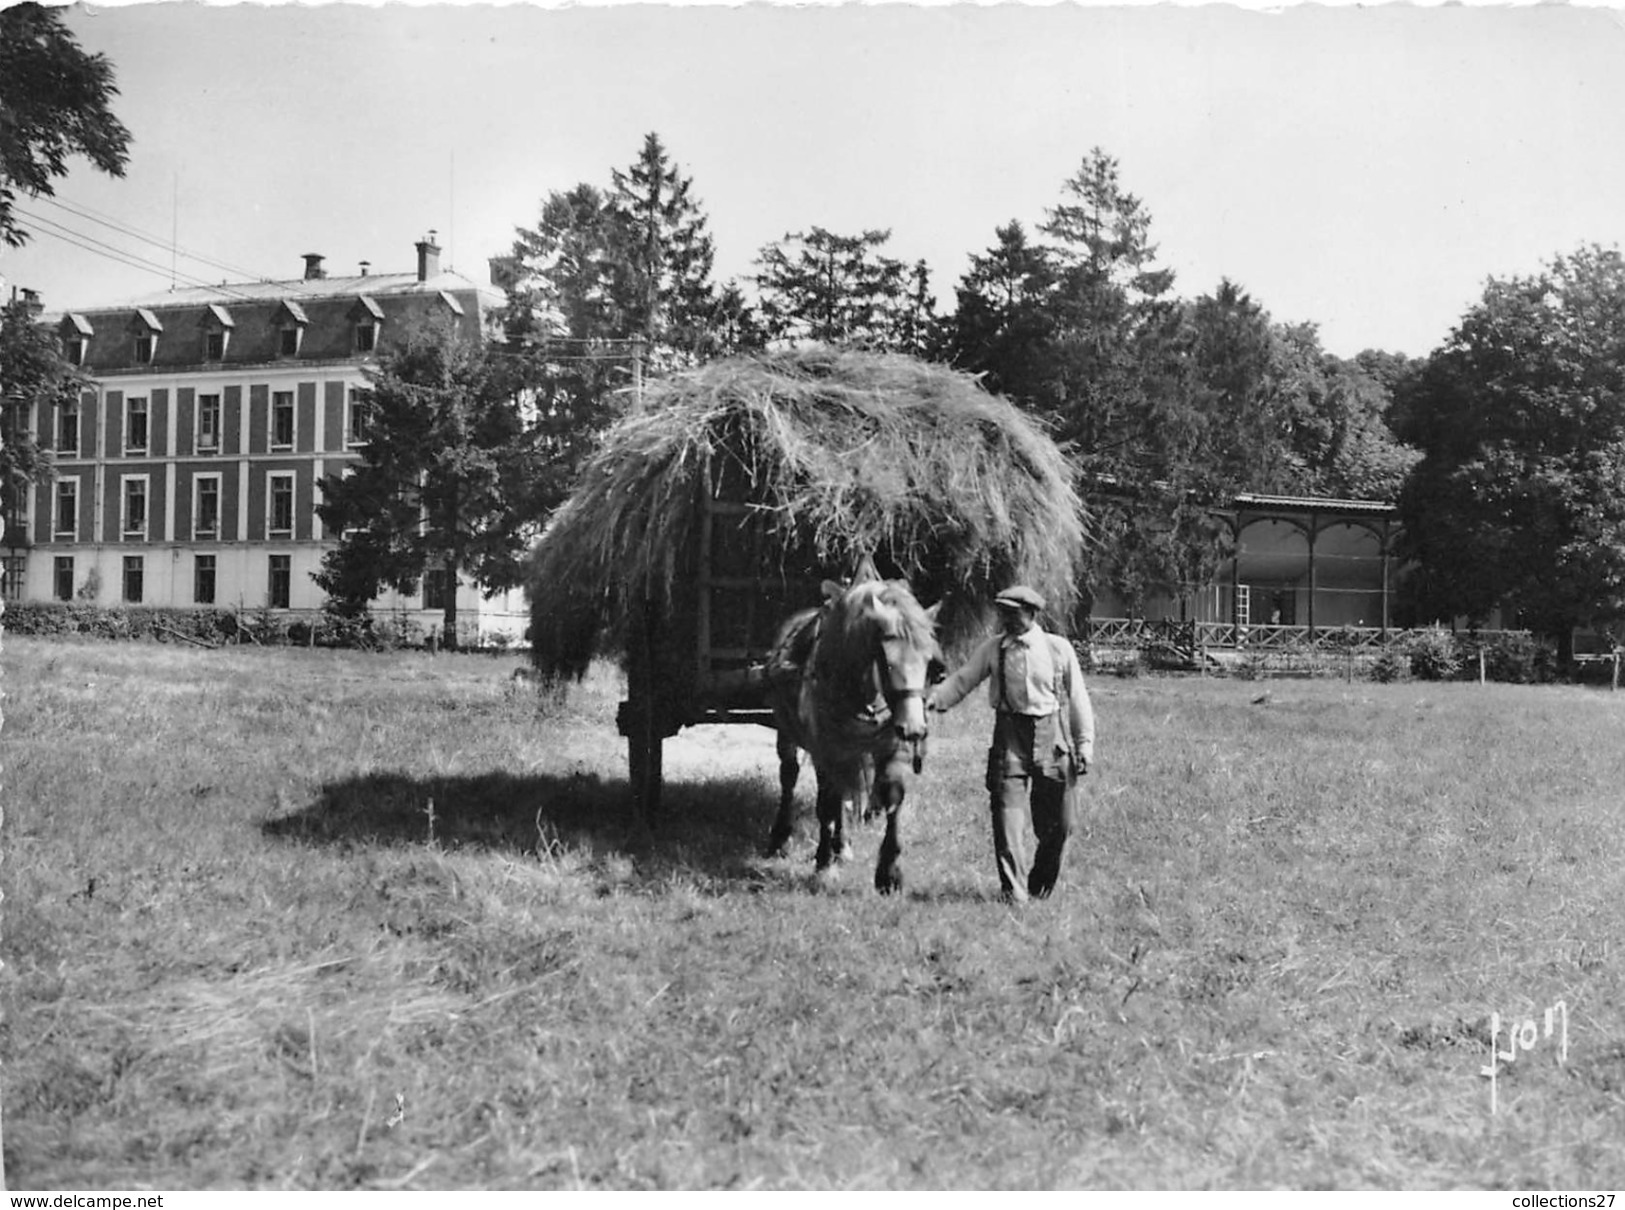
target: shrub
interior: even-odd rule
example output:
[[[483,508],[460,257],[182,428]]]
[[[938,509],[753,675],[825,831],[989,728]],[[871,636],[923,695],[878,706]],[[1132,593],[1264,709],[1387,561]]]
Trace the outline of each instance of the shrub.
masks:
[[[1372,664],[1370,670],[1371,678],[1375,681],[1386,684],[1403,679],[1409,669],[1409,658],[1405,653],[1391,646],[1384,649]]]
[[[1438,627],[1431,627],[1413,633],[1407,644],[1411,673],[1419,679],[1431,681],[1449,680],[1456,675],[1462,665],[1456,637],[1450,632]]]
[[[1493,680],[1521,684],[1549,682],[1555,673],[1555,648],[1526,633],[1513,632],[1496,635],[1483,644],[1486,676]]]

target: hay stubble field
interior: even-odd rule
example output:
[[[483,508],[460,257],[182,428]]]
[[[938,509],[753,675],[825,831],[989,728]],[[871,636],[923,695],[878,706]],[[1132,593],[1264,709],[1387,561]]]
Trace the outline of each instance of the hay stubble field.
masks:
[[[809,820],[789,860],[760,857],[776,788],[770,733],[756,728],[694,729],[668,746],[668,816],[649,844],[624,828],[625,752],[613,729],[617,674],[600,665],[561,703],[510,677],[520,660],[7,640],[5,644],[3,1025],[0,1040],[6,1177],[10,1188],[1271,1187],[1618,1187],[1625,1183],[1625,896],[1621,895],[1625,695],[1582,689],[1309,681],[1255,682],[1157,677],[1091,680],[1101,733],[1088,817],[1056,899],[1018,911],[996,903],[980,777],[988,714],[980,697],[938,722],[917,803],[905,895],[881,899],[869,879],[878,829],[857,830],[857,860],[831,888],[813,883]],[[1559,1000],[1568,1007],[1568,1063],[1545,1038],[1501,1073],[1494,1117],[1486,1078],[1489,1016],[1534,1017]]]

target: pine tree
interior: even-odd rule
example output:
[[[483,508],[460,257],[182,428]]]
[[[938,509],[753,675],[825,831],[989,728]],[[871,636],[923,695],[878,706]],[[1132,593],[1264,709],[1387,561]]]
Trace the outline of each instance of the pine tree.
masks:
[[[1022,225],[1014,220],[994,231],[998,242],[984,253],[971,256],[970,267],[956,289],[957,306],[952,319],[945,324],[948,357],[957,367],[981,376],[988,389],[1030,407],[1043,408],[1048,402],[1044,386],[1055,324],[1050,306],[1057,270],[1050,251],[1029,241]]]
[[[408,593],[431,570],[442,571],[448,584],[443,631],[446,646],[457,645],[456,585],[465,578],[490,593],[518,585],[521,555],[539,527],[536,454],[521,417],[522,384],[500,348],[459,338],[449,326],[429,325],[408,333],[400,347],[384,355],[369,375],[367,440],[359,463],[322,479],[318,512],[327,531],[341,536],[314,577],[340,614],[359,616],[383,585]]]
[[[771,340],[789,343],[812,341],[890,351],[898,347],[900,319],[909,309],[908,271],[902,263],[880,252],[890,238],[890,230],[868,230],[854,236],[841,235],[816,226],[805,233],[792,233],[762,249],[756,262],[761,269],[755,280],[760,294],[763,325]]]
[[[612,172],[613,185],[605,206],[609,245],[608,288],[615,305],[615,336],[641,339],[655,369],[692,364],[707,354],[712,344],[709,326],[718,299],[710,277],[715,257],[707,217],[693,196],[693,181],[672,164],[657,134],[649,133],[637,161],[628,170]]]

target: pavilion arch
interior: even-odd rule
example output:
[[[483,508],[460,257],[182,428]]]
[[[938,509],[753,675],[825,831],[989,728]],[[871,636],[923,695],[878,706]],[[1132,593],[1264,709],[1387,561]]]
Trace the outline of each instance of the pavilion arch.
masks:
[[[1230,585],[1230,621],[1242,626],[1276,624],[1317,629],[1350,626],[1387,630],[1391,625],[1394,549],[1400,529],[1394,508],[1382,502],[1241,494],[1227,515],[1235,540],[1234,554],[1221,578]]]

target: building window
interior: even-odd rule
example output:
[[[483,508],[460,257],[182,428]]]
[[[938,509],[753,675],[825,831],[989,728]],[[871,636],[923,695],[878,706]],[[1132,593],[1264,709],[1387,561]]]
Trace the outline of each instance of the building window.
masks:
[[[428,610],[443,610],[448,607],[450,578],[445,568],[431,568],[426,571],[423,583],[423,609]]]
[[[144,582],[144,556],[126,556],[123,560],[123,600],[127,603],[139,603],[143,600]]]
[[[7,601],[16,601],[22,599],[26,557],[21,555],[13,555],[4,557],[3,576],[0,576],[0,593]]]
[[[274,392],[272,399],[272,422],[271,445],[273,449],[291,449],[295,440],[295,415],[294,394],[290,392]]]
[[[269,478],[268,505],[268,531],[274,535],[290,536],[294,526],[294,476],[290,474],[271,474]]]
[[[138,335],[135,339],[134,357],[137,364],[151,364],[154,360],[156,341],[156,336],[150,333]]]
[[[216,555],[196,555],[194,567],[194,604],[215,604],[216,567]]]
[[[76,366],[83,366],[86,352],[86,341],[81,338],[70,338],[64,344],[64,355],[69,364]]]
[[[143,454],[147,452],[148,440],[148,400],[144,397],[130,397],[126,402],[125,454]]]
[[[377,331],[377,325],[369,320],[356,323],[355,330],[355,351],[362,354],[372,353],[376,347]]]
[[[194,519],[193,531],[195,537],[217,537],[219,532],[220,504],[220,478],[217,474],[195,478]]]
[[[224,359],[227,339],[227,334],[223,329],[207,331],[204,336],[204,357],[206,361],[217,362]]]
[[[269,560],[269,580],[268,603],[271,608],[289,608],[291,591],[291,555],[270,555]]]
[[[54,532],[55,536],[72,538],[77,536],[77,480],[59,480],[56,486],[56,502]]]
[[[356,390],[352,390],[348,400],[347,445],[354,447],[367,444],[373,404],[370,392]]]
[[[198,395],[197,416],[197,436],[196,447],[199,453],[217,452],[219,448],[221,421],[221,409],[220,396],[216,394]]]
[[[74,591],[74,558],[70,556],[58,556],[54,558],[53,577],[53,598],[60,601],[72,601]]]
[[[279,355],[286,357],[292,357],[297,355],[300,349],[303,327],[295,324],[286,324],[279,330]]]
[[[144,537],[147,529],[147,497],[148,481],[146,476],[133,476],[124,479],[122,531],[125,537]]]
[[[60,453],[77,456],[79,441],[79,405],[77,399],[63,402],[58,414],[58,421],[56,437],[56,450]]]

